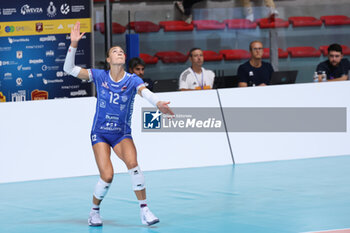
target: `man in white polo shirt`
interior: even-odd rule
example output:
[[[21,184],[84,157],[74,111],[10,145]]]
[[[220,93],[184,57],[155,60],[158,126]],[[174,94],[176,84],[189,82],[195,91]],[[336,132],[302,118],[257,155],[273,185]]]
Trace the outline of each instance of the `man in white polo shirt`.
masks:
[[[214,81],[215,75],[213,71],[205,69],[202,66],[204,61],[203,52],[200,48],[194,48],[190,50],[189,55],[190,60],[192,64],[192,66],[186,69],[186,70],[181,73],[179,83],[179,89],[182,91],[191,90],[195,90],[212,89]]]

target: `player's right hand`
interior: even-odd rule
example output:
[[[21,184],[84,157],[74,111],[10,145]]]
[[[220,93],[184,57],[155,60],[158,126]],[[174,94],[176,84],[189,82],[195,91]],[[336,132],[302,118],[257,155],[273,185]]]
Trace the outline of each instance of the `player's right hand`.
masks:
[[[75,48],[74,44],[75,45],[77,45],[79,41],[83,36],[85,33],[86,32],[80,33],[80,23],[78,20],[75,25],[73,26],[75,27],[72,27],[70,35],[71,43]]]

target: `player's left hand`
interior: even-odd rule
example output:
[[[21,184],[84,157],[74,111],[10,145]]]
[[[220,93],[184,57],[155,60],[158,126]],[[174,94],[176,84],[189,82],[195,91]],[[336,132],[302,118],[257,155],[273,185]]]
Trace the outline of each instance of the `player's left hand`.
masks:
[[[170,101],[158,101],[157,106],[160,111],[164,114],[169,116],[174,117],[175,114],[173,112],[168,105],[169,103],[170,105]]]

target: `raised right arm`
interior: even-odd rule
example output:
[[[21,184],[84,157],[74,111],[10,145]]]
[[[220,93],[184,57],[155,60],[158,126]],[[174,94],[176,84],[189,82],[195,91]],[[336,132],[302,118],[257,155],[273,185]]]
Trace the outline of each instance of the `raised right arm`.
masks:
[[[71,30],[70,39],[71,37],[71,44],[68,50],[66,58],[64,63],[64,67],[63,68],[65,72],[73,76],[83,80],[89,80],[90,78],[88,70],[77,66],[75,64],[75,56],[78,45],[79,40],[82,38],[85,33],[80,33],[80,24],[78,21]]]

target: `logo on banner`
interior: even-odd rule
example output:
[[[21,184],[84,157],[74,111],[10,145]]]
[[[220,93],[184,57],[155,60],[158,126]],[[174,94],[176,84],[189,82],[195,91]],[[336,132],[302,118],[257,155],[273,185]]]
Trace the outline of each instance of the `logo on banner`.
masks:
[[[21,51],[16,51],[16,58],[18,59],[22,59],[23,57],[23,52]]]
[[[28,4],[24,5],[21,8],[21,13],[22,15],[31,14],[39,14],[43,13],[43,9],[38,7],[36,8],[30,8]]]
[[[1,91],[0,94],[0,102],[6,102],[6,97]]]
[[[12,73],[7,72],[7,73],[4,74],[4,80],[12,80]]]
[[[6,26],[5,28],[5,32],[8,33],[14,32],[15,31],[15,27],[13,26]]]
[[[70,8],[68,4],[67,3],[63,3],[65,4],[62,4],[60,10],[62,14],[66,15],[70,12]]]
[[[161,127],[161,117],[162,113],[159,112],[159,110],[155,111],[144,111],[143,114],[143,127],[146,129],[160,129]]]
[[[49,50],[47,51],[46,52],[46,57],[49,57],[54,56],[54,51],[53,50]]]
[[[18,86],[22,86],[23,81],[21,77],[18,77],[16,80],[17,87]]]
[[[31,40],[28,38],[22,38],[16,39],[9,37],[8,36],[8,40],[10,44],[20,42],[28,42]]]
[[[39,40],[41,42],[51,42],[56,41],[56,37],[54,36],[48,36],[44,37],[40,37]]]
[[[12,102],[19,102],[26,101],[26,91],[24,90],[19,90],[18,92],[14,93],[12,93],[11,98],[12,98]]]
[[[39,22],[40,23],[36,23],[36,31],[38,32],[42,32],[43,30],[43,23]]]
[[[47,15],[52,18],[53,17],[55,17],[57,13],[55,12],[57,12],[56,8],[53,3],[54,2],[50,2],[48,7],[47,10]]]
[[[35,90],[31,92],[31,100],[44,100],[48,99],[48,93],[47,91],[35,89]]]

